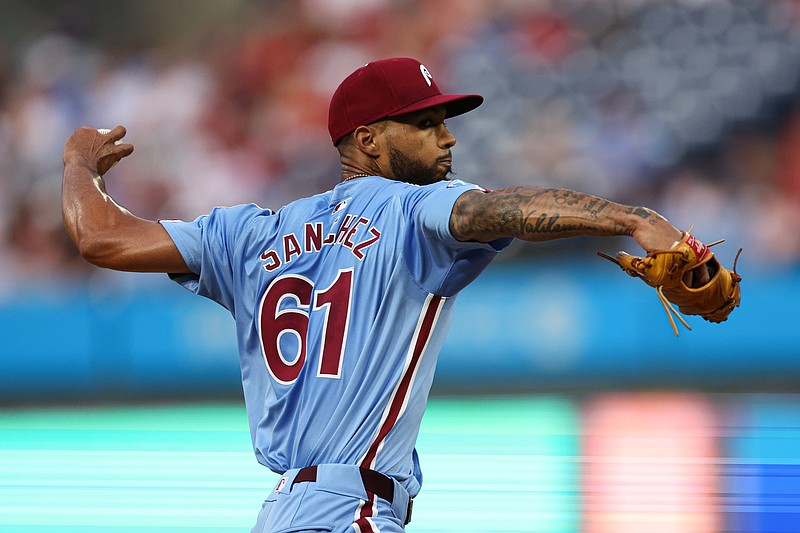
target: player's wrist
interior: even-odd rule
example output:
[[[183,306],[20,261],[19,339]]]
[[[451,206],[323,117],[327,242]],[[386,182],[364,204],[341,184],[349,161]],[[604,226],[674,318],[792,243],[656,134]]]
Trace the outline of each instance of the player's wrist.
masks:
[[[653,227],[649,221],[654,219],[655,213],[644,207],[632,206],[620,210],[620,217],[619,226],[623,229],[619,234],[635,237],[645,233]]]
[[[66,169],[78,169],[76,170],[84,169],[94,174],[97,174],[97,161],[92,161],[80,154],[65,154],[63,158],[63,164]]]
[[[675,227],[665,218],[653,210],[645,207],[630,207],[625,210],[627,217],[622,227],[632,228],[629,234],[648,252],[656,250],[668,250],[683,239],[684,233]]]

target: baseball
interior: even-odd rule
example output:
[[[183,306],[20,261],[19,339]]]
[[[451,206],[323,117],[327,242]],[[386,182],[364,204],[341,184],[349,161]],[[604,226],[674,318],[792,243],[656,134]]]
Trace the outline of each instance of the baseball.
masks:
[[[99,128],[96,130],[101,134],[106,134],[110,133],[111,129]],[[121,142],[123,141],[119,140],[114,142],[116,143],[114,144],[119,145],[123,143]]]
[[[116,165],[119,161],[118,157],[113,160],[106,168],[106,163],[100,163],[104,160],[109,156],[105,156],[98,161],[98,169],[101,176],[103,175]],[[110,133],[111,129],[98,128],[97,131],[100,134],[105,135]],[[120,145],[122,144],[122,140],[118,140],[113,144]]]

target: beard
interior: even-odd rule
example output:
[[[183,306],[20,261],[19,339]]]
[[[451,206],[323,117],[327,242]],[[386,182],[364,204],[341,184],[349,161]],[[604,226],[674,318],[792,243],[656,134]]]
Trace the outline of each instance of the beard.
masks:
[[[389,163],[396,180],[418,185],[427,185],[435,183],[444,179],[453,171],[451,170],[442,175],[439,166],[438,161],[428,166],[420,160],[414,159],[397,150],[391,145],[388,146],[389,156]]]

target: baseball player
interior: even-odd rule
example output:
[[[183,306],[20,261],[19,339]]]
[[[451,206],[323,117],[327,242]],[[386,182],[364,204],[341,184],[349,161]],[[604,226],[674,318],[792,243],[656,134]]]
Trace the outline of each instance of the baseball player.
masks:
[[[62,203],[65,226],[84,258],[98,266],[120,270],[162,272],[190,290],[222,304],[235,318],[244,395],[256,460],[282,477],[263,505],[253,531],[403,532],[423,480],[415,444],[439,353],[452,318],[454,299],[514,238],[539,242],[562,237],[630,235],[646,250],[669,247],[683,234],[651,209],[621,205],[599,197],[568,190],[522,187],[493,191],[449,177],[455,140],[444,121],[478,107],[484,98],[471,94],[442,94],[427,67],[412,58],[392,58],[369,63],[346,78],[333,95],[329,110],[329,133],[341,159],[341,180],[329,191],[293,202],[274,212],[254,204],[217,208],[191,222],[142,220],[117,204],[106,192],[102,175],[115,163],[132,153],[133,145],[121,141],[126,132],[121,125],[104,134],[89,126],[76,130],[65,144]]]

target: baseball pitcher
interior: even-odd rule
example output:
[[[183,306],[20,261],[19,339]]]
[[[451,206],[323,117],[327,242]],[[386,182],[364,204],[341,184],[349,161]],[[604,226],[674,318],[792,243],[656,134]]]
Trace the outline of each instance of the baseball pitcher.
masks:
[[[449,177],[456,141],[444,121],[480,106],[482,96],[442,94],[427,67],[412,58],[392,58],[369,63],[346,78],[333,95],[329,110],[329,133],[341,159],[341,180],[329,191],[293,202],[274,212],[254,204],[217,208],[193,221],[144,221],[117,204],[106,192],[103,176],[111,166],[134,152],[122,125],[104,133],[88,126],[75,131],[65,144],[62,203],[65,226],[83,257],[97,266],[128,271],[163,272],[191,291],[220,303],[234,316],[246,408],[256,460],[282,477],[263,503],[253,531],[401,532],[410,520],[413,498],[419,493],[423,479],[415,445],[440,349],[451,321],[455,297],[515,238],[533,242],[565,237],[629,235],[646,251],[670,250],[688,236],[651,209],[621,205],[599,197],[568,190],[522,187],[493,191]],[[694,261],[689,282],[691,290],[711,284],[724,269]],[[725,309],[739,304],[735,297]]]

